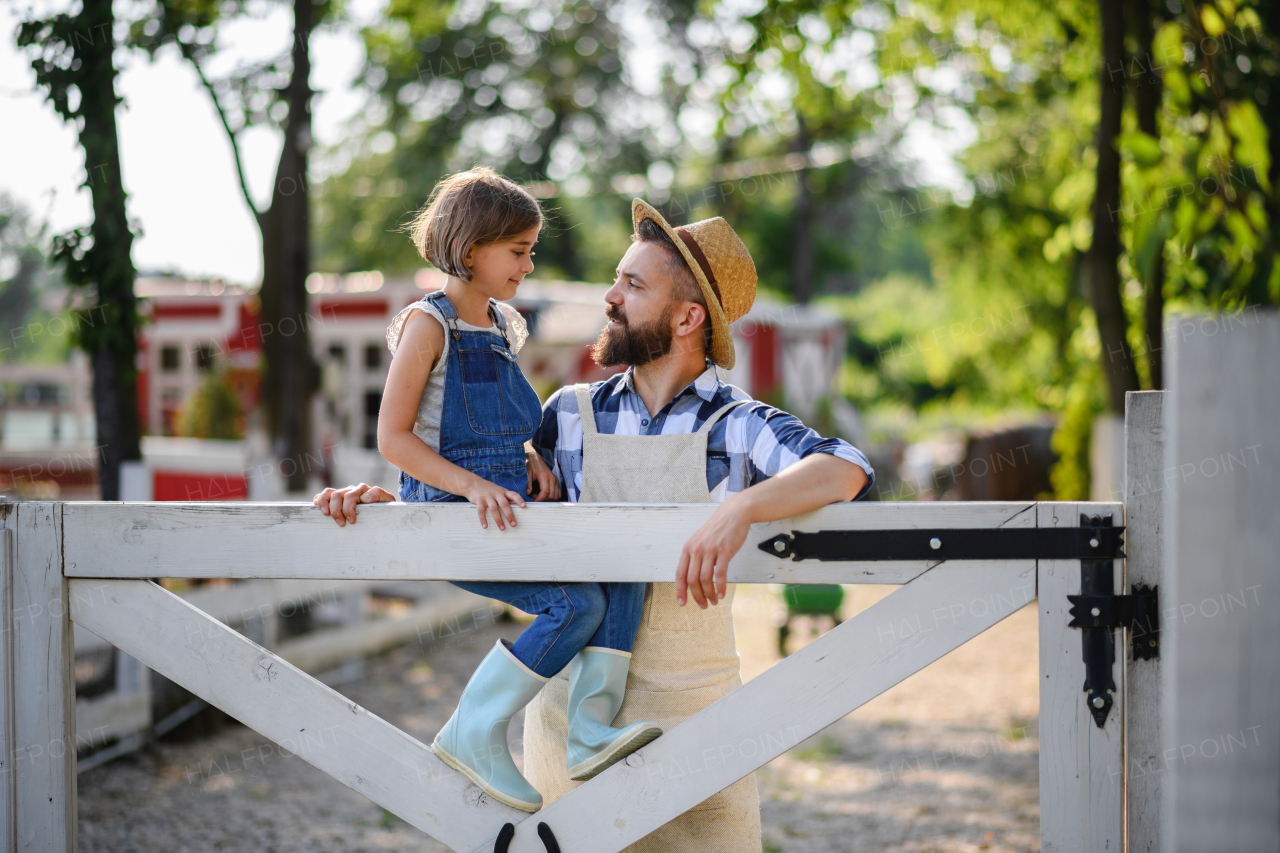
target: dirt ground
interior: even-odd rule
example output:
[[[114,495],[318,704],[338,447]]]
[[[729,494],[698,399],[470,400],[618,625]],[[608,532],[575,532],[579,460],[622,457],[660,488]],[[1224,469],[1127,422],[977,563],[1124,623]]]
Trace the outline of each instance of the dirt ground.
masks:
[[[1020,851],[1038,851],[1037,718],[1038,703],[1036,616],[1033,608],[1024,608],[999,625],[759,770],[765,852],[822,853],[829,851]],[[82,853],[168,853],[175,850],[253,851],[260,853],[391,851],[434,853],[448,849],[298,758],[282,754],[270,740],[232,723],[206,737],[179,742],[163,742],[81,775],[79,782],[79,836]],[[514,638],[523,626],[500,622],[452,633],[427,646],[412,644],[367,661],[364,679],[340,688],[340,692],[426,743],[449,716],[468,677],[498,636]],[[759,674],[778,660],[772,617],[779,607],[778,591],[762,586],[742,586],[734,607],[744,679]],[[846,619],[893,591],[893,587],[849,586],[843,610]],[[809,638],[803,623],[791,641],[792,651]],[[512,738],[518,751],[520,728],[514,724]]]

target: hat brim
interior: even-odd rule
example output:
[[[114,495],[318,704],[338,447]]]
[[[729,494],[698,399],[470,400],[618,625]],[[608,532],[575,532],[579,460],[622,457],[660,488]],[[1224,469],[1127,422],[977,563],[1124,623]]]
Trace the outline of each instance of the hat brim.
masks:
[[[726,369],[733,369],[736,357],[732,336],[721,305],[704,272],[683,241],[660,213],[641,198],[634,198],[632,203],[633,227],[638,230],[639,224],[643,219],[651,219],[668,235],[685,260],[703,294],[712,328],[711,352],[706,353],[709,360]]]

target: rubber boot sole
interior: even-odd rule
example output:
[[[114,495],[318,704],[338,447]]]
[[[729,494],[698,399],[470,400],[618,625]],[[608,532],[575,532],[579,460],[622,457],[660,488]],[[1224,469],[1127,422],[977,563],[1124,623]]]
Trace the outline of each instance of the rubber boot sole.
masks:
[[[611,766],[660,737],[663,733],[662,729],[654,725],[623,736],[595,755],[581,763],[569,768],[570,778],[574,781],[585,781],[591,779]]]
[[[499,802],[522,811],[531,813],[536,812],[542,808],[542,803],[534,803],[518,800],[500,791],[476,775],[472,770],[449,754],[436,740],[428,748],[447,765],[465,776],[486,794]]]

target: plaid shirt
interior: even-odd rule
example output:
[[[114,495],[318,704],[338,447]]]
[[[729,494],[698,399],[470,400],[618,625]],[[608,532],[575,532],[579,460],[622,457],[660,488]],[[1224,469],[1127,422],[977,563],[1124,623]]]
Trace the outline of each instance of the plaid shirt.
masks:
[[[860,466],[868,474],[868,482],[858,497],[865,495],[874,479],[874,471],[863,453],[840,439],[823,438],[792,415],[753,399],[740,389],[720,380],[716,367],[708,363],[707,369],[652,418],[634,387],[631,369],[589,387],[598,430],[601,434],[636,435],[691,434],[726,403],[739,400],[751,402],[733,408],[711,428],[707,454],[707,482],[714,503],[769,478],[798,461],[816,453],[831,454]],[[576,503],[582,490],[583,429],[573,386],[556,391],[544,406],[542,421],[532,441],[561,482],[564,500]]]

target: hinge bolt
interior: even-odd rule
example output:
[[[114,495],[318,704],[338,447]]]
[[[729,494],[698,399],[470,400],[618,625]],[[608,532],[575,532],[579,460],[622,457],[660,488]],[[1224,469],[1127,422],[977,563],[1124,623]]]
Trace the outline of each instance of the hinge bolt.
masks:
[[[1092,705],[1096,708],[1102,708],[1105,704],[1105,700],[1101,697],[1095,697],[1092,701]]]
[[[786,543],[780,539],[774,542],[774,550],[777,552],[783,552],[786,548]]]
[[[1095,617],[1100,616],[1100,609],[1095,607],[1091,609],[1091,615]]]
[[[938,550],[942,547],[942,543],[940,539],[936,537],[930,539],[929,543],[932,550]]]
[[[1100,545],[1098,538],[1092,538],[1089,542],[1090,546],[1096,548]]]

